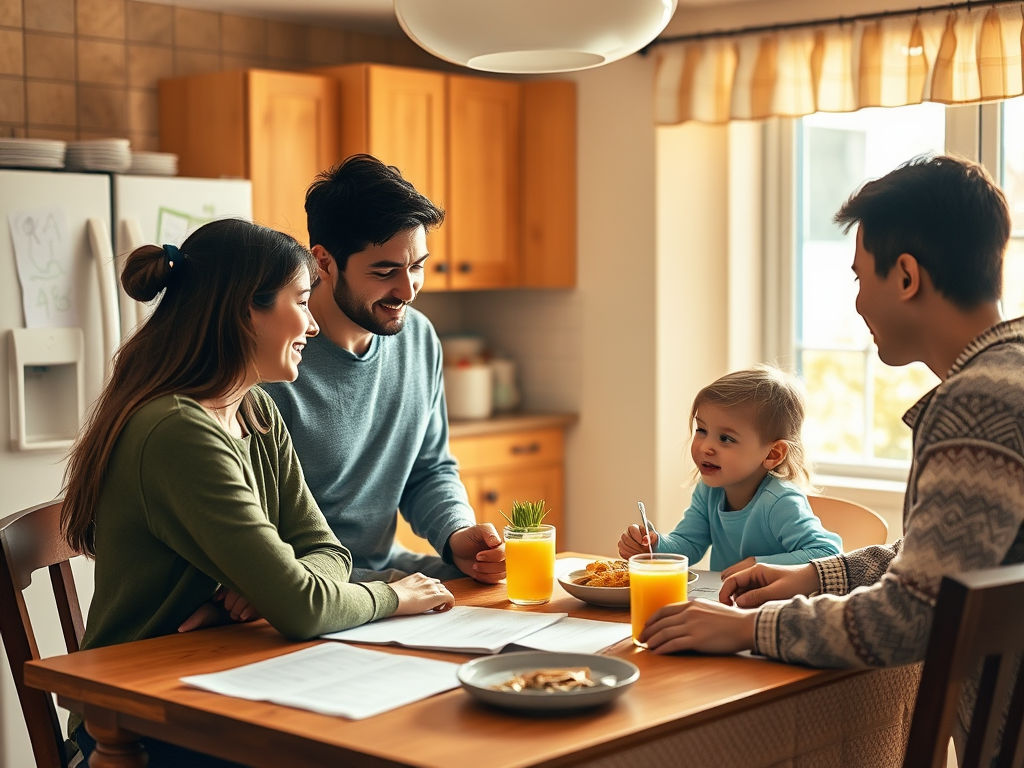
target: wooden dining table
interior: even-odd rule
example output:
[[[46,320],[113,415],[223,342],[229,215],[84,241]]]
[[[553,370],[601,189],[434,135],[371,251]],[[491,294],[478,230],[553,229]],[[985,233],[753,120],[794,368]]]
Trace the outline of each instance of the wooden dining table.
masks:
[[[907,691],[895,696],[893,688],[907,686],[906,677],[884,677],[885,671],[818,670],[749,656],[659,655],[634,647],[628,638],[603,652],[632,661],[641,670],[638,682],[622,696],[599,708],[568,713],[533,714],[496,709],[477,701],[460,688],[357,722],[270,703],[238,699],[201,690],[180,682],[181,677],[225,670],[302,649],[321,641],[290,642],[261,620],[57,656],[25,664],[26,684],[55,693],[61,706],[80,713],[100,746],[90,762],[92,768],[143,766],[145,756],[137,738],[151,737],[252,766],[341,766],[361,768],[509,768],[580,765],[605,766],[710,765],[774,765],[772,755],[815,754],[814,750],[834,750],[836,729],[847,753],[852,742],[873,750],[882,733],[895,742],[905,737]],[[517,611],[563,612],[579,618],[628,622],[628,608],[597,608],[569,596],[557,583],[550,603],[522,608],[508,603],[504,584],[488,585],[462,578],[448,583],[459,604]],[[844,691],[869,698],[879,691],[893,701],[870,712],[854,727],[855,715],[840,708],[832,723],[816,723]],[[465,654],[373,646],[378,650],[460,662],[474,657]]]

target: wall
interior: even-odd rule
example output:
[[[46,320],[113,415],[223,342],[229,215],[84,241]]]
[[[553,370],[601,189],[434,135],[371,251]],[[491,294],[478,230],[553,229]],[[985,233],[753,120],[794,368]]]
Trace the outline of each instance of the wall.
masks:
[[[318,26],[303,25],[130,0],[0,0],[0,137],[10,136],[69,140],[127,136],[136,150],[158,150],[157,81],[162,78],[245,67],[292,69],[357,61],[368,61],[438,68],[446,66],[405,38],[390,38]]]

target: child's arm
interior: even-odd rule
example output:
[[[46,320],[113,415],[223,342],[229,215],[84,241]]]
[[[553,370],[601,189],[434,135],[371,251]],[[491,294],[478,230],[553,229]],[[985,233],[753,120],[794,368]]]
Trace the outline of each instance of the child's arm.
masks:
[[[785,551],[779,554],[755,557],[756,561],[760,563],[787,565],[807,563],[814,559],[836,555],[842,551],[842,539],[836,534],[824,529],[813,513],[805,496],[794,493],[780,497],[767,513],[766,521],[771,532]]]
[[[649,551],[645,541],[646,537],[640,525],[634,524],[629,526],[619,539],[618,550],[620,557],[627,560],[634,555]],[[656,551],[660,537],[651,526],[649,533],[650,549]]]
[[[690,506],[674,529],[668,534],[661,535],[654,551],[681,554],[687,556],[692,566],[702,559],[711,545],[711,535],[708,514],[708,488],[701,481],[694,488]]]

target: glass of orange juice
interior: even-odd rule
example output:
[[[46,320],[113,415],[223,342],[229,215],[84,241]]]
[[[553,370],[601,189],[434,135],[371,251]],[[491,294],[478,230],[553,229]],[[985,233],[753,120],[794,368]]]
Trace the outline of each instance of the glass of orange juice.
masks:
[[[530,605],[546,603],[551,599],[554,580],[555,548],[555,526],[543,524],[524,530],[508,526],[504,527],[507,595],[510,602],[519,605]]]
[[[638,638],[649,618],[659,609],[670,604],[687,600],[688,567],[688,558],[683,555],[668,553],[640,553],[629,558],[631,620],[633,644],[646,649],[646,644],[640,642]]]

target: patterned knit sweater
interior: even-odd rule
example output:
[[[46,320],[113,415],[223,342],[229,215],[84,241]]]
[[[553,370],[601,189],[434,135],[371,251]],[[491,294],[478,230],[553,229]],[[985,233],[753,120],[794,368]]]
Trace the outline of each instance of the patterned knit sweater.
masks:
[[[903,538],[891,546],[873,546],[812,562],[819,573],[820,595],[764,604],[756,619],[755,652],[771,657],[821,667],[877,667],[910,664],[924,659],[942,575],[1024,562],[1024,317],[991,327],[966,346],[943,382],[923,397],[903,417],[913,432],[913,459],[904,503]],[[974,686],[968,686],[963,705],[973,705]]]

